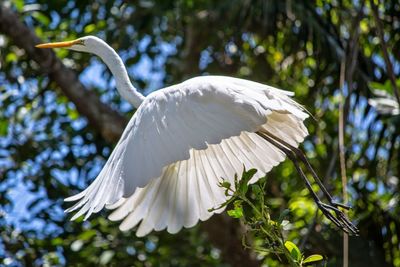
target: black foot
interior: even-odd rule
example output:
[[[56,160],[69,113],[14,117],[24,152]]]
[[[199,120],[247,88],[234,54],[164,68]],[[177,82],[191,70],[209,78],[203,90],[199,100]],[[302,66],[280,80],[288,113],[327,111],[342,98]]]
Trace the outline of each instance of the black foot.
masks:
[[[339,207],[341,207],[347,210],[351,208],[350,207],[346,205],[339,203],[334,203],[334,201],[331,205],[318,201],[317,203],[318,207],[326,217],[334,223],[334,224],[345,232],[352,235],[358,235],[359,231],[356,226],[352,224],[345,214],[340,210],[339,211]]]

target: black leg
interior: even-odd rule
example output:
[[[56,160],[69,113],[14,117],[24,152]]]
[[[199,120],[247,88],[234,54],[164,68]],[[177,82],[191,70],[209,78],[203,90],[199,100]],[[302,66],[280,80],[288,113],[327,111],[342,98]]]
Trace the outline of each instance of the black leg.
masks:
[[[330,203],[333,200],[330,194],[325,187],[320,179],[312,168],[310,164],[302,151],[299,149],[280,139],[271,133],[265,130],[265,134],[276,140],[287,147],[296,154],[305,165],[306,167],[310,172],[317,183],[321,188],[321,189],[329,201]]]
[[[318,207],[327,218],[333,222],[336,226],[340,228],[344,231],[348,233],[357,234],[358,230],[348,219],[343,212],[338,209],[338,207],[350,208],[347,206],[342,204],[338,204],[334,202],[330,194],[323,185],[321,181],[300,149],[298,149],[283,141],[269,133],[261,132],[257,132],[257,134],[275,146],[287,155],[288,158],[293,162],[296,169],[305,183],[307,188],[311,194],[314,200]],[[317,195],[313,190],[309,180],[304,173],[299,164],[297,157],[303,162],[307,169],[312,175],[317,183],[318,184],[331,205],[326,204],[321,201]],[[337,217],[332,214],[333,211]]]
[[[284,152],[289,159],[294,163],[296,169],[301,176],[305,183],[307,188],[310,192],[315,202],[319,202],[320,200],[316,193],[313,190],[310,182],[300,167],[298,163],[297,159],[295,155],[292,151],[278,143],[278,142],[274,140],[268,136],[267,135],[259,134],[259,135],[272,144],[278,148],[283,152]]]
[[[265,134],[269,136],[287,147],[294,152],[297,156],[304,164],[313,177],[316,182],[328,200],[330,204],[334,205],[334,206],[343,208],[347,210],[349,210],[351,207],[347,205],[340,203],[334,202],[332,197],[328,191],[323,184],[321,180],[312,167],[307,158],[304,154],[303,151],[291,145],[275,136],[271,133],[265,130]]]

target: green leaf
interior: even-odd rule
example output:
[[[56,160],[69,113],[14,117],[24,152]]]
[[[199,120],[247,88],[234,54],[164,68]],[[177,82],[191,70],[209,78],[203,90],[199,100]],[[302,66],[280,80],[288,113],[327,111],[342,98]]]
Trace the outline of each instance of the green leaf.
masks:
[[[240,185],[239,188],[240,193],[244,195],[247,193],[248,189],[248,183],[257,171],[256,169],[251,169],[248,171],[244,170],[242,176],[241,180],[239,184]]]
[[[67,107],[69,108],[67,108],[67,113],[68,117],[72,120],[76,120],[79,116],[79,114],[76,109],[72,108]]]
[[[89,240],[94,236],[96,235],[96,231],[92,229],[91,230],[87,230],[83,232],[79,235],[79,239],[84,241],[88,241]]]
[[[84,27],[84,32],[85,34],[89,34],[95,31],[96,27],[96,25],[94,24],[90,24]]]
[[[393,92],[393,88],[391,83],[390,80],[387,80],[383,83],[373,82],[369,82],[369,86],[374,89],[385,91],[391,93]],[[396,81],[396,85],[399,86],[400,86],[400,79],[397,79]]]
[[[6,136],[8,133],[8,121],[4,120],[1,120],[0,123],[0,136]]]
[[[22,11],[24,6],[24,0],[14,0],[12,1],[18,11]]]
[[[263,190],[261,188],[258,184],[255,184],[251,186],[251,188],[255,195],[257,195],[257,196],[261,194],[264,194]]]
[[[7,63],[12,62],[18,61],[17,60],[17,55],[15,53],[11,52],[7,54],[5,60]]]
[[[249,171],[244,171],[242,177],[243,180],[248,182],[257,172],[257,169],[253,169],[255,168],[248,170]]]
[[[227,181],[224,181],[220,183],[220,186],[224,188],[228,188],[227,189],[231,187],[231,183]]]
[[[239,218],[243,217],[243,213],[242,202],[241,200],[238,200],[234,202],[234,209],[230,210],[227,211],[228,215],[234,218]]]
[[[35,11],[31,13],[32,17],[33,17],[42,24],[46,26],[48,26],[49,25],[51,21],[50,20],[47,16],[40,12],[36,11]]]
[[[62,238],[58,237],[56,238],[55,238],[51,240],[51,244],[55,246],[62,245],[64,240]]]
[[[290,252],[292,259],[298,262],[301,260],[301,253],[299,249],[294,243],[290,241],[286,241],[284,245],[285,245],[286,249]]]
[[[322,256],[318,254],[314,254],[306,258],[303,262],[303,264],[308,264],[323,260],[324,259],[323,256]]]

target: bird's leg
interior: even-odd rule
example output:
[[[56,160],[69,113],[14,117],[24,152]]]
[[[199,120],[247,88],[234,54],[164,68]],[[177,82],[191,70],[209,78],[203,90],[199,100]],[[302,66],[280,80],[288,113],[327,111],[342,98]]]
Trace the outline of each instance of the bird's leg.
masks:
[[[316,182],[321,189],[325,196],[328,200],[330,204],[336,207],[340,207],[349,210],[351,207],[345,204],[335,202],[330,194],[315,171],[312,167],[307,158],[303,152],[303,151],[298,148],[293,146],[277,137],[271,133],[265,130],[265,134],[269,136],[275,140],[279,142],[288,148],[296,154],[297,156],[304,164],[313,177]]]
[[[276,141],[285,146],[295,154],[304,164],[324,193],[328,200],[331,205],[328,205],[322,202],[317,203],[318,207],[323,211],[324,209],[328,209],[335,212],[338,217],[341,221],[352,233],[357,234],[358,230],[338,208],[341,207],[345,209],[351,208],[347,205],[339,203],[333,201],[333,199],[325,187],[307,159],[303,152],[298,148],[291,145],[286,142],[275,136],[271,133],[266,131],[265,135],[268,135]]]
[[[292,151],[280,144],[276,141],[270,137],[262,133],[258,133],[260,136],[278,148],[293,162],[296,169],[305,183],[307,188],[310,192],[313,198],[316,203],[321,202],[319,198],[312,188],[311,184],[299,165],[295,154]]]
[[[308,179],[301,168],[294,152],[282,145],[267,135],[263,135],[262,133],[259,135],[278,148],[287,155],[288,158],[293,162],[296,169],[305,183],[307,188],[311,194],[315,202],[319,208],[327,218],[331,220],[335,225],[347,232],[349,231],[346,228],[337,218],[333,216],[331,212],[329,212],[329,208],[330,206],[323,203],[319,198],[312,188],[310,181]]]
[[[358,230],[347,218],[337,207],[338,205],[333,204],[329,205],[322,202],[312,188],[310,182],[299,165],[297,157],[302,158],[296,153],[292,150],[293,146],[284,142],[278,138],[275,139],[264,132],[257,132],[257,134],[275,146],[288,156],[288,158],[293,162],[296,169],[305,183],[307,188],[311,194],[314,200],[318,207],[326,217],[334,223],[337,227],[341,228],[344,232],[350,233],[357,234]],[[306,163],[302,160],[303,162],[311,173],[316,175],[310,164],[308,162],[308,168]],[[336,217],[330,212],[332,211],[338,216]],[[326,189],[324,188],[327,193],[330,196]],[[332,199],[332,197],[329,198]]]

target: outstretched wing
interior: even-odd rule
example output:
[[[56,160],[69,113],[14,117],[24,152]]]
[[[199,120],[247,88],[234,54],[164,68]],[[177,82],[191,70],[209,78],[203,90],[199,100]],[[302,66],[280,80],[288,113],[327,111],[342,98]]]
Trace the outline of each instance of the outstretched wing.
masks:
[[[142,221],[137,235],[144,235],[153,229],[158,230],[167,228],[171,232],[177,232],[182,226],[189,227],[194,225],[199,219],[204,220],[212,216],[208,209],[226,201],[222,191],[217,185],[220,178],[233,179],[234,173],[241,173],[243,167],[260,169],[257,179],[285,158],[281,152],[254,133],[264,128],[296,146],[303,140],[307,132],[302,122],[307,116],[302,107],[289,97],[290,93],[257,83],[234,78],[219,76],[207,76],[192,79],[149,95],[132,118],[106,164],[94,182],[84,191],[65,200],[70,201],[80,200],[67,211],[80,209],[72,219],[86,213],[85,220],[91,213],[100,211],[106,204],[123,203],[112,217],[116,219],[126,218],[121,227],[125,229],[132,228]]]

